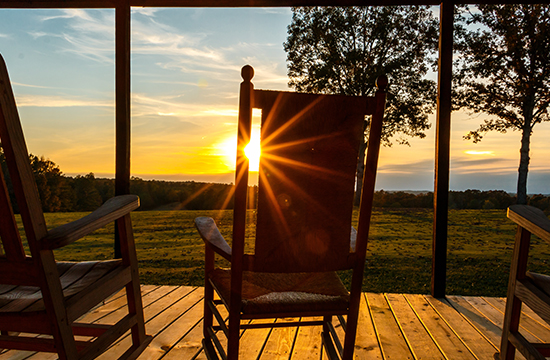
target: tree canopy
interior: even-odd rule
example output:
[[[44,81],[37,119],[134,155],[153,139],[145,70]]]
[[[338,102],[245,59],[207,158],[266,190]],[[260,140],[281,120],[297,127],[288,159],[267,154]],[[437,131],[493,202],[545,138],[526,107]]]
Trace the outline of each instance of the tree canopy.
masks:
[[[462,40],[458,44],[460,71],[456,77],[459,90],[459,105],[477,113],[484,113],[490,115],[477,129],[468,133],[465,138],[478,143],[488,131],[496,131],[505,133],[509,130],[521,132],[520,159],[518,172],[517,201],[521,204],[527,204],[527,178],[529,162],[530,137],[536,124],[549,120],[548,107],[550,103],[550,38],[550,8],[546,5],[478,5],[476,9],[467,8],[461,19],[465,29],[475,28],[475,30],[464,30]]]
[[[380,7],[297,7],[292,9],[293,15],[284,48],[287,53],[287,66],[290,79],[289,85],[300,92],[352,95],[359,96],[374,94],[376,78],[384,73],[389,79],[388,100],[383,132],[383,139],[386,145],[391,145],[390,138],[395,137],[397,142],[406,144],[409,136],[424,137],[424,131],[429,128],[428,115],[435,109],[436,90],[434,81],[425,78],[433,61],[432,56],[437,48],[438,30],[437,22],[428,7],[416,6],[384,6]],[[358,163],[358,183],[357,194],[360,194],[361,179],[368,134],[365,133],[365,140],[361,148]],[[368,128],[368,119],[365,120],[365,132]]]

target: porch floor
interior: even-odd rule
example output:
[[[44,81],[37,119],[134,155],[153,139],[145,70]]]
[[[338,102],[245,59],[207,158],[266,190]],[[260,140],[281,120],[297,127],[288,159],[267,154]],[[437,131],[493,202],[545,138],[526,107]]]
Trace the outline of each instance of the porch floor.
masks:
[[[449,296],[444,300],[425,295],[409,294],[385,294],[363,293],[355,355],[359,359],[491,359],[499,346],[505,299],[499,298],[460,296]],[[159,286],[147,285],[142,288],[147,333],[155,337],[139,359],[207,359],[201,347],[203,288],[183,286]],[[323,359],[319,326],[295,328],[259,329],[243,331],[241,342],[241,356],[242,360],[255,359],[290,359],[294,360]],[[121,292],[86,315],[86,320],[101,323],[112,323],[126,313]],[[541,342],[550,342],[550,327],[529,309],[524,306],[521,324],[523,333],[531,340]],[[20,351],[6,351],[0,354],[0,359],[36,360],[58,358],[55,354],[35,353]],[[122,353],[131,339],[127,337],[111,348],[99,359],[117,359]]]

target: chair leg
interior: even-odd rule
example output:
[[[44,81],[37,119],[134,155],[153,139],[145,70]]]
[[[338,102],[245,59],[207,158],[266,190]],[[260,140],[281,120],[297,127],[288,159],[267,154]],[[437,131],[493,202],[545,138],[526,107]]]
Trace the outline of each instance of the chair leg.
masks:
[[[515,356],[515,348],[509,340],[509,334],[518,331],[521,312],[521,301],[515,295],[516,281],[524,279],[527,267],[529,247],[530,245],[530,233],[518,225],[512,258],[509,282],[505,315],[503,326],[503,332],[501,341],[500,356],[500,360],[513,360]]]
[[[359,291],[352,291],[350,294],[350,306],[347,318],[343,352],[342,356],[342,360],[351,360],[353,357],[357,329],[360,300],[361,292],[359,287]]]
[[[211,341],[210,336],[208,329],[213,326],[213,316],[212,311],[209,305],[213,302],[214,294],[213,287],[209,280],[209,276],[210,272],[214,270],[215,253],[207,243],[205,249],[205,270],[204,277],[205,281],[204,290],[204,305],[203,328],[203,335],[204,339]]]
[[[227,349],[227,360],[238,360],[239,354],[240,327],[240,310],[238,306],[233,307],[235,308],[230,309],[229,320],[228,346]],[[233,309],[236,308],[236,310]]]
[[[123,264],[130,267],[132,274],[132,281],[126,285],[126,293],[129,315],[136,316],[137,322],[131,329],[133,345],[132,347],[136,349],[141,348],[144,343],[148,340],[145,332],[143,307],[140,287],[137,254],[135,248],[135,242],[133,234],[132,224],[130,214],[128,214],[116,221],[117,231],[121,240],[120,243]]]
[[[78,359],[78,353],[71,325],[68,323],[60,280],[58,276],[57,267],[53,256],[53,252],[49,251],[40,252],[40,260],[44,268],[45,275],[43,279],[44,286],[41,286],[42,293],[44,302],[51,324],[53,324],[53,336],[56,348],[58,352],[59,360],[67,360]]]

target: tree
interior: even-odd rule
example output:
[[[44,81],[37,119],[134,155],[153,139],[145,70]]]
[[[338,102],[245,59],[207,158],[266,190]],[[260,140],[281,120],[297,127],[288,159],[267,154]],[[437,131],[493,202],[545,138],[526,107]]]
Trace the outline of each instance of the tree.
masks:
[[[388,6],[384,7],[293,7],[293,17],[288,29],[288,37],[283,46],[287,54],[289,85],[300,92],[326,93],[362,96],[375,93],[375,79],[385,73],[390,81],[386,116],[384,121],[383,138],[386,145],[391,145],[390,138],[399,133],[398,143],[407,144],[406,136],[425,137],[424,131],[429,128],[428,115],[434,110],[436,93],[434,81],[423,78],[429,70],[430,56],[437,47],[437,24],[428,8],[419,6]],[[369,118],[364,123],[365,136],[360,148],[358,161],[356,205],[360,197],[368,134]]]
[[[92,211],[98,208],[102,204],[102,200],[101,196],[99,192],[95,186],[95,177],[93,173],[89,173],[83,176],[78,175],[74,178],[73,183],[74,191],[76,195],[75,211]]]
[[[530,137],[536,124],[549,120],[548,111],[550,100],[550,26],[550,8],[546,5],[479,5],[476,12],[471,11],[463,20],[467,26],[477,26],[477,30],[465,31],[463,41],[458,48],[462,55],[460,59],[461,69],[457,78],[460,90],[459,105],[467,108],[476,113],[485,113],[493,116],[484,120],[477,130],[469,132],[464,138],[478,143],[489,130],[505,133],[510,129],[521,132],[520,160],[518,171],[517,194],[517,204],[527,204],[527,180],[529,160]]]

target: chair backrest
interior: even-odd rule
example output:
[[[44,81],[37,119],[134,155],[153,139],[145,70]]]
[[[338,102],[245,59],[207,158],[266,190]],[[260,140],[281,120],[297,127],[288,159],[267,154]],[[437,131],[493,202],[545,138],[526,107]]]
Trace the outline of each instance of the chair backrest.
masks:
[[[20,214],[22,218],[28,244],[33,255],[38,254],[38,246],[37,241],[46,235],[47,231],[41,204],[33,173],[30,164],[29,157],[15,101],[6,66],[2,57],[0,55],[0,140]],[[10,202],[6,183],[3,174],[0,174],[0,234],[5,254],[9,261],[21,261],[25,260],[25,255]]]
[[[276,272],[305,272],[347,269],[353,267],[355,249],[350,249],[351,228],[358,153],[363,136],[363,126],[367,115],[374,115],[376,104],[375,97],[360,97],[308,94],[278,91],[254,90],[243,71],[244,82],[241,88],[241,106],[240,111],[248,115],[253,107],[261,110],[261,148],[255,248],[253,264],[253,271]],[[244,146],[250,134],[250,118],[240,115],[239,138]],[[235,208],[236,219],[240,219],[237,197],[247,195],[239,192],[239,182],[243,180],[243,169],[238,169]],[[243,98],[248,96],[246,89],[250,89],[250,105],[243,106]],[[247,167],[247,161],[239,157],[243,155],[239,152],[237,163]],[[377,105],[382,107],[377,120],[382,121],[384,101]],[[370,208],[371,204],[361,204]]]

